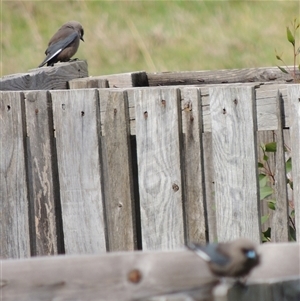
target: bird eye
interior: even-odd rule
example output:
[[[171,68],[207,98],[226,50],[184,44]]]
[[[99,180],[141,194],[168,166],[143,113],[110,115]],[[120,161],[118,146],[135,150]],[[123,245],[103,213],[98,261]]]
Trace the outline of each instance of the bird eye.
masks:
[[[245,254],[247,258],[252,258],[250,259],[256,258],[256,252],[253,250],[244,250]]]

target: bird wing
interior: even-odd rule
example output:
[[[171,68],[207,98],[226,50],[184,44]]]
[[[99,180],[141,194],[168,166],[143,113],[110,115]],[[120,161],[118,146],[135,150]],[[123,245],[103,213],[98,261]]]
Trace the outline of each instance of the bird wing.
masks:
[[[45,52],[47,56],[46,57],[43,62],[39,65],[40,68],[56,56],[65,48],[71,43],[78,37],[78,33],[77,32],[73,32],[65,38],[54,43],[50,45],[49,46]]]
[[[229,258],[218,251],[218,244],[212,244],[202,245],[191,243],[187,244],[187,246],[189,249],[193,251],[203,259],[206,261],[214,263],[220,265],[224,265],[228,264],[230,260]]]

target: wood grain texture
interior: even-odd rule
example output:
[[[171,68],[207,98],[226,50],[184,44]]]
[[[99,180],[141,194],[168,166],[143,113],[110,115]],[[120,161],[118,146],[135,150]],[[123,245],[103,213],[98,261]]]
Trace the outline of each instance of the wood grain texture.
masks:
[[[138,87],[142,87],[149,86],[146,72],[142,71],[138,71],[136,72],[132,72],[117,74],[104,75],[90,78],[93,79],[93,78],[98,79],[104,79],[108,81],[108,84],[110,88],[123,88]]]
[[[127,94],[121,91],[107,91],[103,89],[99,92],[100,100],[105,99],[107,104],[106,109],[104,126],[105,132],[105,137],[101,137],[104,141],[102,149],[104,177],[106,218],[108,233],[108,241],[109,251],[133,250],[137,247],[135,227],[135,211],[133,187],[130,142],[130,135],[128,111]]]
[[[296,236],[298,242],[300,242],[300,85],[292,85],[288,87],[288,98],[290,106],[291,116],[291,124],[290,131],[291,139],[292,161],[292,166],[293,188],[293,201],[295,210]]]
[[[278,93],[277,102],[278,129],[276,132],[276,164],[275,179],[276,203],[275,207],[276,209],[273,216],[271,230],[271,237],[273,242],[289,242],[289,222],[288,218],[289,214],[288,203],[287,186],[285,154],[284,149],[284,138],[282,124],[283,124],[282,119],[283,114],[282,109],[283,105],[282,100],[280,93]]]
[[[180,106],[180,97],[178,89],[167,89],[154,88],[150,89],[142,89],[134,91],[136,114],[136,132],[139,180],[139,184],[141,215],[142,241],[144,250],[155,249],[171,249],[180,246],[184,244],[184,234],[183,209],[182,198],[183,190],[181,170],[181,119],[179,114]]]
[[[34,301],[54,300],[56,298],[60,300],[95,301],[103,300],[110,301],[143,300],[144,298],[182,291],[196,288],[203,289],[203,297],[209,297],[212,288],[218,280],[212,276],[205,262],[190,251],[175,251],[171,252],[138,252],[108,253],[103,255],[59,256],[43,257],[20,261],[2,261],[2,284],[0,290],[3,300]]]
[[[284,105],[283,106],[283,128],[286,128],[290,126],[290,110],[287,99],[287,84],[270,83],[264,84],[260,82],[258,83],[234,84],[234,86],[255,86],[256,92],[256,106],[257,124],[257,128],[259,131],[268,130],[277,130],[277,111],[276,103],[278,89],[282,95]],[[203,132],[211,132],[210,100],[209,88],[217,85],[203,85],[204,86],[194,86],[194,89],[200,89],[201,93],[202,107],[201,109],[202,113]],[[136,135],[135,107],[133,95],[135,89],[131,88],[126,89],[128,93],[129,114],[131,135]],[[105,105],[101,109],[101,120],[105,114]],[[232,86],[231,84],[218,85],[223,87]],[[186,87],[181,85],[177,87],[181,90]]]
[[[218,241],[217,233],[216,216],[215,193],[215,172],[213,164],[212,140],[212,132],[206,132],[202,134],[203,136],[202,140],[203,144],[203,162],[205,186],[205,203],[208,233],[208,241],[212,243]]]
[[[30,200],[32,211],[33,231],[31,241],[33,249],[31,254],[38,255],[52,255],[62,251],[58,249],[57,234],[57,226],[56,224],[58,217],[56,213],[57,202],[59,201],[58,184],[58,179],[55,177],[54,164],[56,164],[56,157],[54,153],[54,137],[52,115],[52,106],[49,92],[45,91],[32,91],[24,93],[25,97],[25,101],[26,117],[27,121],[26,125],[29,149],[28,162],[29,160],[30,194]]]
[[[99,141],[100,129],[98,95],[97,90],[87,89],[89,90],[82,90],[55,91],[51,92],[53,107],[54,124],[56,140],[58,165],[62,211],[65,248],[66,253],[92,253],[106,250],[105,233],[105,228],[103,218],[103,201],[100,168],[100,145]]]
[[[87,77],[85,78],[81,78],[73,79],[68,82],[70,90],[71,89],[76,89],[95,88],[108,88],[109,86],[108,82],[106,79],[95,77]]]
[[[246,237],[258,243],[261,241],[259,195],[257,167],[255,96],[253,88],[249,87],[218,87],[210,89],[211,104],[210,105],[212,121],[212,135],[213,155],[215,174],[215,185],[216,189],[215,194],[217,221],[218,241],[226,241],[240,237]]]
[[[149,84],[149,86],[191,85],[208,84],[235,83],[260,82],[287,81],[291,81],[292,79],[291,75],[282,73],[277,67],[264,67],[260,68],[238,69],[213,70],[213,71],[206,70],[202,71],[165,72],[147,73]]]
[[[202,243],[206,243],[206,221],[204,195],[204,185],[203,162],[202,158],[203,154],[202,139],[201,99],[200,90],[196,88],[185,88],[181,90],[182,117],[184,160],[184,181],[185,185],[184,192],[184,202],[186,238],[188,241],[192,241]]]
[[[88,76],[88,72],[87,65],[86,61],[72,61],[74,62],[58,63],[51,67],[46,67],[29,70],[29,73],[23,73],[6,76],[0,79],[0,90],[6,91],[11,90],[43,90],[64,89],[68,89],[68,81],[75,78],[86,77]]]
[[[0,164],[0,210],[0,234],[0,258],[22,258],[30,256],[29,222],[28,211],[28,196],[27,181],[25,157],[26,155],[25,134],[24,98],[22,93],[16,92],[7,93],[3,92],[0,95],[0,153],[1,157]]]
[[[137,252],[109,253],[98,255],[64,256],[38,257],[24,260],[3,260],[0,293],[4,301],[16,300],[20,301],[73,300],[81,301],[118,300],[122,301],[131,300],[190,300],[221,300],[225,299],[212,298],[212,290],[219,283],[219,279],[214,278],[211,274],[206,263],[192,252],[179,250],[166,252]],[[299,260],[300,244],[292,243],[278,243],[274,244],[268,243],[259,246],[258,251],[262,260],[259,266],[253,269],[244,286],[236,285],[227,289],[227,297],[234,295],[239,297],[231,300],[253,301],[296,300],[290,297],[299,297]],[[160,299],[159,296],[177,293],[178,299],[170,298]],[[184,298],[186,291],[192,297],[188,299]],[[190,294],[193,290],[197,295]],[[283,299],[282,296],[291,298]]]

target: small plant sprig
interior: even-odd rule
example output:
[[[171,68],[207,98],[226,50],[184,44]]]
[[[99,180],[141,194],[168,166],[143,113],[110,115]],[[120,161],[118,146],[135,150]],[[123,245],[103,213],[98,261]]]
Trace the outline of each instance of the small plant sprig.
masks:
[[[297,79],[296,69],[300,70],[300,64],[297,66],[297,56],[298,56],[300,52],[300,48],[299,46],[296,50],[296,33],[300,26],[300,22],[297,21],[296,17],[293,22],[291,22],[292,28],[291,26],[291,30],[288,25],[286,30],[287,36],[287,40],[292,44],[293,48],[293,70],[291,71],[287,66],[282,57],[282,54],[279,55],[275,48],[275,52],[277,60],[281,61],[285,66],[286,67],[277,66],[283,73],[290,74],[292,77],[294,82],[296,82],[300,80],[299,78]]]
[[[268,208],[272,210],[276,210],[276,200],[268,198],[273,195],[274,191],[273,187],[275,183],[275,175],[270,166],[268,153],[275,153],[277,149],[277,145],[276,142],[269,142],[271,143],[263,144],[260,146],[263,153],[262,161],[258,162],[259,174],[260,198],[261,201],[267,201]],[[294,205],[294,201],[289,201],[290,212],[289,215],[289,241],[296,241],[295,213]],[[292,169],[292,164],[291,157],[287,156],[289,157],[286,162],[286,171],[287,183],[293,191],[293,181],[290,176],[290,173]],[[271,241],[271,228],[269,227],[266,231],[262,232],[262,242],[266,242]],[[261,223],[264,224],[269,218],[271,214],[267,214],[261,217]],[[288,154],[290,151],[289,147],[285,144],[285,150]]]

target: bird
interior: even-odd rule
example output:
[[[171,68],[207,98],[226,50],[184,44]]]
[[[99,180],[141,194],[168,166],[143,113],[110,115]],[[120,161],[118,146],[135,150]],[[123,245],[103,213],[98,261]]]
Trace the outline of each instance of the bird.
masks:
[[[80,40],[84,41],[83,37],[84,33],[84,29],[80,23],[76,21],[69,21],[61,26],[57,32],[53,36],[48,43],[48,47],[45,52],[46,56],[45,60],[38,66],[41,67],[47,64],[47,66],[52,66],[59,61],[64,62],[69,61],[72,56],[76,53],[79,46]]]
[[[236,278],[243,277],[249,274],[252,269],[260,263],[260,257],[256,250],[256,246],[253,242],[245,238],[241,238],[230,242],[218,243],[213,243],[205,245],[196,244],[191,242],[187,244],[187,248],[193,251],[208,263],[208,265],[211,271],[215,276],[224,277],[231,277]]]

